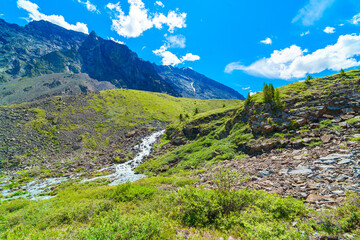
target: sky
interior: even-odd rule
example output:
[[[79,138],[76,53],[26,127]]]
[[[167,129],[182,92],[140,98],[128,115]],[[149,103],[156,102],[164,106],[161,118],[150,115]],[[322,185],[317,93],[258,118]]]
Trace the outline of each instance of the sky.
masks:
[[[305,79],[308,74],[318,77],[338,72],[342,69],[360,68],[360,0],[299,0],[295,1],[283,0],[224,0],[220,1],[206,0],[95,0],[0,0],[0,17],[9,22],[23,26],[34,20],[45,20],[69,29],[86,33],[93,31],[103,38],[116,41],[120,44],[125,44],[143,59],[157,64],[170,65],[178,67],[190,67],[196,71],[235,89],[245,96],[249,93],[254,93],[261,90],[264,83],[271,83],[276,87]]]

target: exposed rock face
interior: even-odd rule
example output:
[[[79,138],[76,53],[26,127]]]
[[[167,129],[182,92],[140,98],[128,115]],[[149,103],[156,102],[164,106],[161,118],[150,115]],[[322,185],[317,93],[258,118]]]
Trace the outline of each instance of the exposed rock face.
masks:
[[[175,96],[179,96],[179,95],[168,82],[164,81],[157,73],[150,62],[143,61],[133,52],[126,46],[110,41],[99,38],[93,31],[86,40],[82,44],[79,49],[79,54],[82,60],[82,72],[88,73],[90,77],[102,81],[109,81],[119,88],[125,88],[166,93]]]
[[[169,82],[182,97],[192,98],[207,99],[215,98],[224,99],[230,99],[234,98],[242,100],[245,98],[240,94],[234,90],[199,73],[189,68],[176,68],[169,66],[158,66],[154,64],[156,70],[162,78]]]
[[[14,24],[10,24],[0,19],[0,84],[6,82],[23,78],[31,78],[56,73],[76,74],[85,73],[95,80],[108,82],[116,87],[165,93],[175,96],[207,99],[211,98],[242,99],[244,97],[232,89],[227,87],[193,71],[171,68],[171,71],[163,72],[162,68],[141,59],[126,46],[109,40],[105,40],[99,37],[93,32],[89,35],[67,30],[46,21],[34,21],[23,27]],[[196,94],[189,94],[189,82],[196,88]],[[3,91],[2,95],[13,95],[11,91]],[[70,90],[64,94],[71,94]],[[182,81],[186,77],[188,81]],[[15,95],[11,98],[15,99]]]
[[[54,73],[56,74],[48,74],[44,76],[40,76],[24,80],[18,79],[14,79],[2,84],[0,87],[0,104],[16,104],[26,102],[30,102],[35,100],[44,99],[52,96],[71,95],[75,94],[95,92],[103,90],[113,89],[117,88],[114,85],[106,81],[99,81],[92,79],[86,74],[82,73],[74,74]]]

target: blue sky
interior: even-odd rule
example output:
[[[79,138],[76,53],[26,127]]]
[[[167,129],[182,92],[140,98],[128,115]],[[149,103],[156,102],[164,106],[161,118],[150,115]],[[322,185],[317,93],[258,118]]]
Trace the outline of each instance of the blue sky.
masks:
[[[89,32],[93,30],[101,37],[124,43],[142,58],[152,62],[180,67],[189,67],[237,90],[244,95],[261,90],[263,83],[273,83],[276,87],[302,80],[309,74],[315,77],[327,75],[338,71],[342,68],[347,69],[359,67],[360,43],[360,0],[299,0],[295,1],[281,0],[238,0],[208,1],[192,0],[119,0],[1,0],[0,17],[9,22],[24,26],[28,21],[43,19],[76,31]]]

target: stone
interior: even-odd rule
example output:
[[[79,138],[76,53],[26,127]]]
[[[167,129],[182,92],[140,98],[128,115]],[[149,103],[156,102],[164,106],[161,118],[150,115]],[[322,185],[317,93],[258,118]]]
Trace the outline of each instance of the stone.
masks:
[[[349,178],[350,177],[344,174],[342,174],[340,175],[336,178],[336,181],[341,182]]]
[[[328,164],[329,165],[333,164],[337,162],[336,160],[326,160],[328,161],[324,161],[323,164]]]
[[[341,122],[340,121],[339,126],[345,128],[349,127],[349,124],[346,122]]]
[[[290,171],[289,174],[296,175],[305,174],[307,175],[312,173],[312,171],[309,167],[303,166],[299,166],[293,170]]]
[[[320,198],[321,200],[321,196],[320,196],[316,194],[313,194],[313,193],[309,195],[306,199],[307,202],[315,202],[319,200]]]
[[[332,154],[330,155],[329,155],[325,157],[321,157],[320,160],[322,161],[331,160],[343,158],[347,158],[351,157],[351,154]]]
[[[320,136],[322,137],[320,138],[323,143],[329,143],[331,141],[332,137],[331,135],[322,135],[324,136]]]
[[[258,172],[257,176],[261,178],[269,176],[274,172],[270,171],[261,171],[259,172]]]
[[[340,161],[339,160],[338,165],[342,165],[349,164],[351,161],[351,159],[345,159]]]
[[[344,191],[338,190],[334,190],[336,191],[333,191],[331,192],[337,195],[340,195],[344,193]]]

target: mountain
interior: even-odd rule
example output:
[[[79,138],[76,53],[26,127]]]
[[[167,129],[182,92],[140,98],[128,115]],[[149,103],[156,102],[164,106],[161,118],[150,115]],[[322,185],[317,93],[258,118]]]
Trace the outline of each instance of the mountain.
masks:
[[[181,68],[181,69],[169,66],[160,66],[153,64],[155,69],[161,77],[172,85],[175,90],[183,97],[191,98],[208,99],[220,98],[221,99],[237,99],[244,100],[243,96],[234,90],[207,77],[195,71],[190,68]]]
[[[83,86],[84,77],[77,74],[87,74],[86,79],[93,81],[107,82],[104,86],[148,91],[166,93],[178,97],[191,97],[201,99],[217,98],[222,99],[243,99],[243,96],[232,89],[205,77],[195,71],[155,65],[141,59],[125,45],[119,44],[112,41],[103,39],[92,32],[88,35],[82,33],[71,31],[45,21],[33,21],[24,27],[8,23],[0,19],[0,83],[13,81],[12,86],[26,79],[31,82],[37,77],[53,74],[72,74],[72,82],[61,87],[65,89],[74,86],[80,88],[77,78],[81,80]],[[14,93],[6,87],[0,87],[0,96],[9,96]],[[0,102],[4,103],[19,103],[14,96]],[[60,92],[47,89],[47,96],[56,95]],[[71,89],[63,93],[67,94],[79,92]],[[96,91],[96,88],[88,88],[88,91]],[[23,87],[15,92],[25,91]],[[34,93],[38,98],[43,94]],[[57,80],[61,83],[61,75]],[[29,102],[36,99],[28,98]],[[54,75],[52,75],[51,81],[54,81]],[[42,79],[46,81],[46,76]],[[16,85],[21,88],[21,84]],[[38,90],[34,87],[33,91]]]

